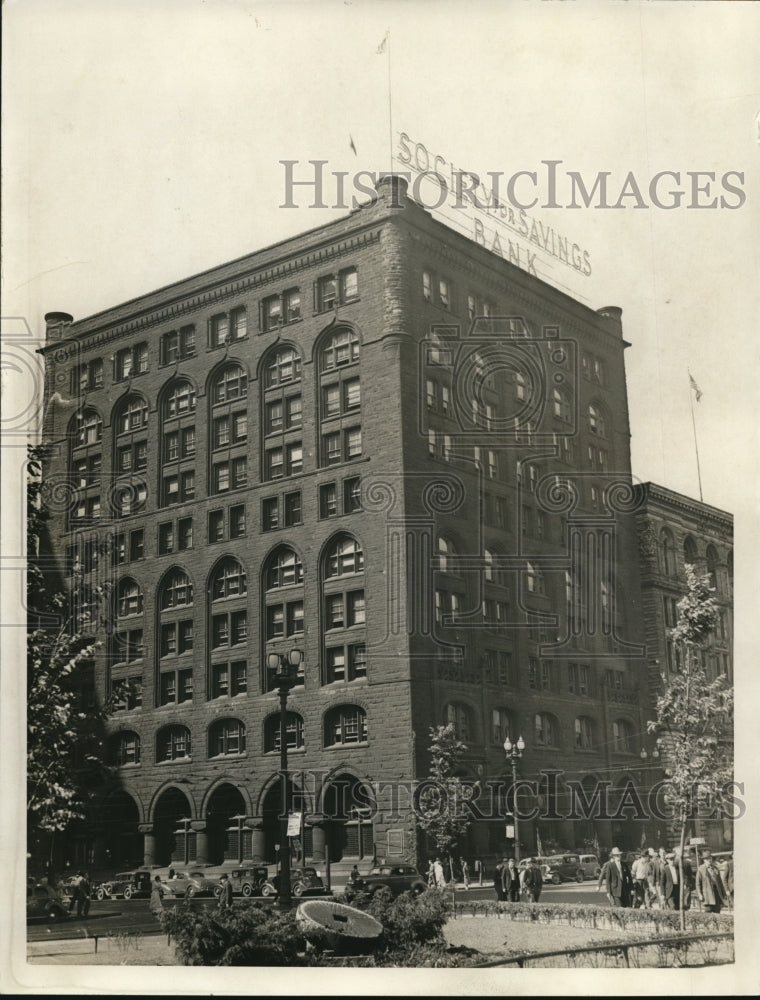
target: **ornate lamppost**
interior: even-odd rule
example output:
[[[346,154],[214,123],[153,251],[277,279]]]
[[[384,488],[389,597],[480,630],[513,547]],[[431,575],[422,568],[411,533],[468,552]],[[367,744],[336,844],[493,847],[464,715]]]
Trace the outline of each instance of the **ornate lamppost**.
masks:
[[[517,761],[521,759],[525,744],[523,738],[520,736],[514,745],[507,735],[503,745],[508,762],[511,764],[512,776],[514,832],[514,840],[515,860],[519,865],[520,857],[517,793],[516,789],[517,779]]]
[[[290,809],[290,788],[288,780],[287,739],[287,703],[289,692],[298,682],[298,668],[302,661],[303,655],[301,650],[294,648],[286,655],[272,652],[267,655],[267,665],[280,699],[280,743],[281,809],[280,864],[280,881],[278,895],[278,906],[288,909],[291,905],[290,862],[290,853],[288,833],[288,825]]]

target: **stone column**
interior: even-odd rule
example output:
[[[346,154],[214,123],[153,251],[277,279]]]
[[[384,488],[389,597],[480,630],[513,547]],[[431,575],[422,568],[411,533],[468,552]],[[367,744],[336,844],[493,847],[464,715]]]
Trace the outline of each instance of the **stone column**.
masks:
[[[204,865],[209,863],[208,854],[208,838],[205,821],[192,821],[189,828],[196,833],[196,863],[200,865]]]
[[[143,863],[144,867],[149,868],[156,864],[156,848],[154,830],[153,824],[138,824],[138,832],[142,834],[144,838],[144,859]]]
[[[314,815],[308,819],[309,824],[312,828],[312,861],[316,864],[324,864],[326,860],[326,817],[319,815]]]
[[[263,863],[265,860],[265,842],[264,823],[262,817],[253,817],[245,820],[245,826],[251,829],[251,861],[255,863]]]

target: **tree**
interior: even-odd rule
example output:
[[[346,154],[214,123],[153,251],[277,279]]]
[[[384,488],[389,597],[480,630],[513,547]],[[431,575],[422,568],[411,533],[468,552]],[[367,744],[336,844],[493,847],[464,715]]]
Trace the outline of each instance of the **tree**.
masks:
[[[56,590],[54,574],[44,555],[49,514],[42,500],[43,469],[47,453],[43,445],[29,448],[27,492],[27,598],[28,620],[27,645],[27,814],[28,844],[30,852],[45,836],[65,830],[75,821],[85,818],[90,789],[102,774],[102,726],[106,712],[95,705],[92,689],[92,659],[99,644],[91,633],[83,628],[80,616],[82,594],[74,590],[69,595]],[[91,597],[95,600],[98,595],[94,588]]]
[[[719,612],[717,603],[711,595],[708,576],[697,576],[695,566],[685,566],[688,592],[677,604],[677,623],[668,635],[682,650],[682,669],[671,676],[656,703],[656,719],[648,722],[648,731],[657,733],[663,753],[663,767],[668,780],[665,798],[677,821],[680,835],[680,858],[681,927],[685,929],[683,863],[687,824],[705,803],[720,808],[725,788],[732,777],[731,715],[733,706],[733,695],[723,674],[710,681],[702,667],[701,653],[718,620]]]
[[[469,789],[455,773],[467,748],[457,737],[453,722],[447,725],[429,728],[431,761],[428,779],[421,785],[417,812],[419,826],[427,832],[434,842],[438,856],[448,857],[451,868],[453,854],[460,838],[464,836],[471,822],[471,815],[463,804],[471,797]]]

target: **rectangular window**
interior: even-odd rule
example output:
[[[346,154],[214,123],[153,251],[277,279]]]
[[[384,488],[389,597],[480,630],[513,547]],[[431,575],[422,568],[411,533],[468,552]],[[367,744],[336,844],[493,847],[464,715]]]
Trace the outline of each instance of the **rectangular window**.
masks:
[[[346,302],[350,301],[358,297],[358,275],[355,268],[350,268],[340,272],[340,285],[341,301]]]
[[[340,439],[340,434],[337,432],[323,435],[323,448],[326,464],[334,464],[340,462],[341,458]]]
[[[226,663],[222,664],[214,664],[212,667],[212,697],[216,698],[225,696],[229,694],[229,665]]]
[[[318,280],[317,285],[317,311],[323,312],[333,308],[338,302],[338,288],[337,281],[334,276],[326,276]]]
[[[192,547],[193,535],[193,518],[184,518],[179,520],[178,525],[177,537],[178,541],[178,547],[180,551],[188,549]]]
[[[213,480],[215,493],[225,492],[230,489],[230,464],[226,462],[214,466],[213,470],[214,474]]]
[[[211,510],[208,516],[208,537],[210,543],[217,542],[224,539],[224,510]]]
[[[335,415],[340,412],[340,387],[338,383],[323,387],[323,413],[325,417]]]
[[[441,305],[448,309],[451,305],[451,290],[448,280],[441,278],[439,281],[439,298]]]
[[[232,464],[232,489],[238,489],[244,487],[247,483],[247,458],[244,456],[233,459]]]
[[[302,422],[302,400],[300,395],[294,395],[285,398],[285,421],[287,429],[301,426]]]
[[[143,558],[144,554],[144,529],[138,529],[130,532],[130,561],[135,561]]]
[[[245,307],[238,307],[231,312],[232,340],[240,340],[246,337],[247,333],[247,315]]]
[[[351,592],[347,595],[348,599],[348,625],[351,626],[365,623],[365,603],[364,590]]]
[[[181,499],[185,501],[193,499],[195,495],[194,478],[194,471],[190,470],[182,473],[180,478],[181,480]]]
[[[348,646],[349,662],[349,677],[353,679],[366,676],[367,668],[366,646],[362,643]]]
[[[324,519],[336,516],[338,513],[336,483],[328,483],[320,486],[319,491],[320,519]]]
[[[346,457],[350,459],[361,456],[362,452],[361,428],[352,428],[346,431]]]
[[[210,323],[210,345],[213,347],[221,346],[228,342],[229,328],[229,318],[224,313],[211,318]]]
[[[273,605],[266,608],[267,639],[275,639],[284,636],[284,609],[283,605]]]
[[[344,513],[353,513],[361,510],[361,479],[358,477],[352,477],[343,480],[343,505]]]
[[[282,478],[284,473],[284,458],[283,447],[271,449],[266,452],[265,467],[266,477],[269,479],[275,479]]]
[[[288,475],[300,474],[303,470],[303,451],[301,442],[294,442],[287,445],[286,449],[287,457],[287,471]]]
[[[230,421],[228,415],[214,420],[213,428],[213,438],[214,448],[230,445]],[[176,437],[176,435],[171,436]]]
[[[265,331],[269,331],[279,326],[282,321],[282,303],[279,295],[275,295],[264,299],[262,304],[263,316],[263,326]]]
[[[301,495],[300,491],[285,494],[284,501],[284,518],[286,526],[298,525],[302,523],[302,514]]]
[[[342,594],[336,595],[328,595],[326,602],[326,629],[342,628],[345,624],[344,603]]]
[[[283,307],[285,322],[289,323],[297,321],[301,316],[301,302],[300,291],[297,289],[290,289],[283,294]]]
[[[304,630],[304,609],[302,600],[297,602],[290,602],[287,606],[287,636],[303,634]]]
[[[173,553],[175,544],[174,535],[174,526],[173,521],[159,525],[158,540],[158,547],[159,555]]]
[[[358,409],[361,402],[360,381],[357,377],[344,382],[342,387],[343,391],[343,404],[344,410],[348,411]]]
[[[265,427],[267,433],[281,431],[283,427],[283,401],[279,399],[267,403],[265,413]]]
[[[262,531],[268,531],[276,530],[279,526],[278,497],[263,498],[262,505]]]
[[[234,539],[244,537],[246,532],[245,509],[245,505],[239,505],[229,508],[229,535],[230,539]]]
[[[432,300],[432,278],[430,273],[425,270],[422,274],[422,284],[423,298],[430,303]]]
[[[233,696],[247,692],[247,665],[245,661],[235,661],[230,664],[230,670],[231,692]]]
[[[338,647],[330,647],[326,650],[327,664],[327,683],[345,680],[345,654],[344,647],[340,646]]]

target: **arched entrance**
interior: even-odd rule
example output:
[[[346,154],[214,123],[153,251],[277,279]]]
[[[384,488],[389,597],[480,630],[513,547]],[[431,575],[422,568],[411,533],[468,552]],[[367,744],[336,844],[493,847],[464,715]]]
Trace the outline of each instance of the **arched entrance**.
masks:
[[[172,863],[187,864],[196,859],[196,835],[190,828],[192,812],[190,804],[185,795],[177,788],[169,788],[159,797],[154,810],[155,859],[159,866]]]
[[[231,784],[223,784],[214,790],[208,802],[206,817],[206,830],[208,838],[208,859],[211,864],[220,864],[226,860],[234,860],[239,862],[251,856],[251,831],[243,828],[243,821],[246,811],[245,801],[240,791]]]
[[[282,798],[281,783],[278,778],[270,787],[264,797],[261,810],[263,822],[264,838],[264,854],[266,863],[278,863],[279,850],[282,837]],[[289,781],[289,796],[293,811],[302,811],[300,791]],[[291,843],[291,847],[297,851],[300,845]],[[293,860],[293,850],[290,856]]]
[[[132,797],[125,791],[119,790],[106,799],[96,827],[96,863],[117,870],[140,866],[143,861],[143,838],[138,829],[139,813],[137,805]]]
[[[329,849],[330,861],[371,859],[375,856],[373,819],[373,812],[367,803],[373,801],[373,792],[361,780],[351,775],[343,774],[332,779],[324,790],[322,812],[326,818],[326,845]]]

